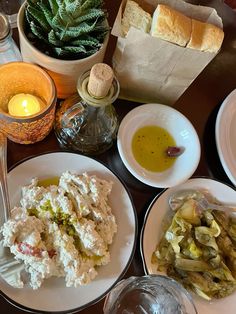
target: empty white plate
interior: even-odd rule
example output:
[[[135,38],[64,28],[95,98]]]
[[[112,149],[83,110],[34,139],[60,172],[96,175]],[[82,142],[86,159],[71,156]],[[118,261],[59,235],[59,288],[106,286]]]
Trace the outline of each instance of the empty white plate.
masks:
[[[222,104],[218,113],[216,121],[215,132],[216,144],[220,160],[225,171],[228,177],[233,184],[236,185],[236,90],[233,90],[227,97]]]

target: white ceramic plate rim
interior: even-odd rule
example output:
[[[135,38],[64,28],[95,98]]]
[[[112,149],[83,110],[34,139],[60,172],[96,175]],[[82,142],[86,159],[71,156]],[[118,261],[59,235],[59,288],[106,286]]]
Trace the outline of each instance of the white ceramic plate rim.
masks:
[[[15,180],[14,174],[18,173],[20,177],[19,180],[24,181],[27,185],[31,177],[35,177],[35,172],[41,179],[53,177],[60,175],[63,171],[68,170],[79,173],[86,171],[91,174],[96,174],[100,177],[114,182],[110,200],[112,207],[117,219],[118,227],[118,231],[110,248],[111,256],[111,262],[106,266],[99,268],[98,275],[92,283],[87,286],[76,288],[65,288],[64,279],[47,279],[44,286],[34,292],[31,288],[15,289],[9,286],[2,280],[0,280],[0,294],[10,303],[17,307],[29,312],[40,313],[75,313],[101,300],[109,291],[121,278],[128,268],[134,255],[137,238],[137,215],[130,195],[125,186],[117,176],[107,167],[100,162],[88,157],[74,153],[64,152],[54,152],[52,153],[46,153],[23,161],[13,168],[8,174],[9,194],[12,195],[11,202],[16,203],[19,198],[20,187],[15,195],[12,194],[13,179]],[[90,298],[88,302],[81,304],[82,294],[84,291],[84,298]],[[77,306],[71,306],[69,301],[73,299],[73,303]],[[95,289],[99,290],[95,293],[96,297],[92,297]],[[116,201],[118,200],[113,196],[120,197],[120,203]],[[27,168],[31,173],[23,173]],[[56,294],[57,298],[56,304],[53,298]],[[40,167],[35,170],[35,166]],[[116,256],[118,251],[120,255]],[[116,208],[114,204],[118,204]],[[42,304],[42,300],[46,301]],[[48,171],[46,174],[45,169]]]
[[[236,90],[233,90],[226,98],[223,102],[221,106],[217,115],[216,123],[215,128],[215,133],[216,145],[221,162],[225,172],[228,177],[235,186],[236,184],[236,164],[235,157],[232,151],[230,143],[230,136],[235,138],[235,135],[230,132],[230,129],[233,123],[235,124],[236,122],[234,118],[236,117],[235,111],[236,109]]]
[[[177,185],[185,181],[192,176],[196,169],[199,163],[201,151],[199,138],[197,133],[191,122],[180,112],[173,108],[172,107],[157,103],[148,103],[137,107],[132,110],[125,116],[121,122],[118,132],[117,139],[117,145],[120,156],[125,166],[130,172],[132,175],[142,182],[150,186],[154,187],[165,188]],[[154,173],[143,169],[134,159],[133,166],[130,164],[129,159],[127,148],[124,143],[126,136],[129,132],[130,127],[134,122],[135,117],[143,115],[142,119],[138,120],[140,124],[147,120],[151,116],[160,114],[159,112],[169,113],[173,114],[177,117],[181,118],[188,126],[189,131],[191,132],[192,140],[194,144],[195,153],[191,157],[191,161],[192,165],[190,169],[183,175],[179,178],[174,178],[169,175],[168,179],[159,179],[159,173],[156,173],[154,178]],[[168,169],[165,173],[167,174],[172,169]],[[176,167],[176,162],[172,167]],[[148,112],[149,110],[153,113]],[[161,175],[165,174],[163,172]]]
[[[151,252],[156,246],[161,236],[161,223],[166,213],[169,209],[167,200],[172,193],[178,190],[191,188],[200,189],[207,189],[221,201],[225,203],[229,201],[236,204],[236,189],[229,185],[215,179],[211,179],[204,177],[200,177],[198,178],[193,178],[178,186],[164,190],[155,197],[149,206],[145,216],[140,236],[140,250],[145,274],[150,274],[159,273],[154,269],[154,265],[150,261],[150,256]],[[208,302],[193,294],[193,299],[196,307],[199,314],[205,313],[210,314],[222,314],[227,308],[227,314],[235,314],[236,296],[236,291],[232,294],[225,298]],[[153,228],[152,221],[153,216],[156,218],[156,228]],[[150,240],[149,234],[153,232],[153,236]]]

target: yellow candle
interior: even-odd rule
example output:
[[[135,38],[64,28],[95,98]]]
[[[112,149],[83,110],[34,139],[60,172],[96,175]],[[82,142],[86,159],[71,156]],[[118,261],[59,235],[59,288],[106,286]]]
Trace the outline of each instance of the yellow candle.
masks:
[[[21,93],[13,96],[10,100],[8,104],[8,111],[10,115],[15,116],[28,116],[33,115],[39,112],[42,108],[42,101],[37,97],[30,94],[28,94]]]

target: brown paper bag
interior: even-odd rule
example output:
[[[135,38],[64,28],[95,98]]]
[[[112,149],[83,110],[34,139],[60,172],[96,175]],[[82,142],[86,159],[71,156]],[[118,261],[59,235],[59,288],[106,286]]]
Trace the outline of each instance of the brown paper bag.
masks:
[[[152,36],[138,29],[131,27],[126,37],[122,38],[121,25],[122,14],[127,0],[123,0],[121,5],[112,30],[112,34],[118,37],[117,42],[112,61],[114,70],[121,86],[120,98],[127,99],[144,103],[155,102],[171,105],[175,102],[212,59],[214,58],[216,54],[207,52],[203,52],[187,48],[184,48]],[[223,27],[221,18],[217,14],[214,8],[192,5],[181,0],[134,0],[140,4],[142,8],[152,14],[158,3],[166,4],[190,17],[201,21],[210,23],[222,28]]]

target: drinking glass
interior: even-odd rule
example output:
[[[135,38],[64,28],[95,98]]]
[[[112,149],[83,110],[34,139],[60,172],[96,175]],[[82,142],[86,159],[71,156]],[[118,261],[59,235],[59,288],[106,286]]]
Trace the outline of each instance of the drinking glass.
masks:
[[[190,294],[176,281],[166,276],[158,275],[146,275],[148,276],[136,277],[131,277],[120,282],[114,287],[106,297],[103,310],[104,310],[104,314],[169,314],[196,314],[197,311]]]

